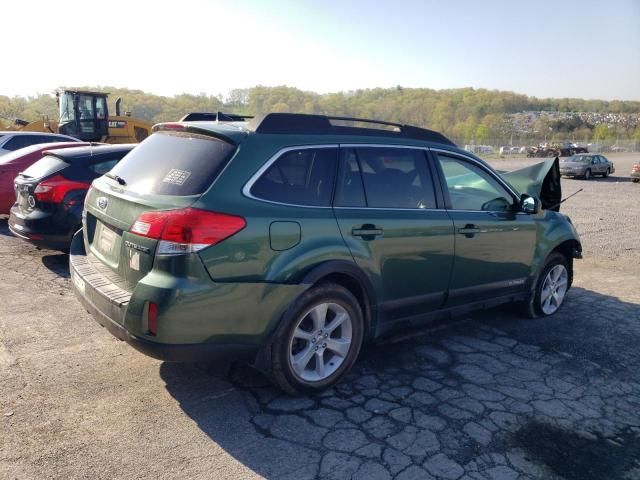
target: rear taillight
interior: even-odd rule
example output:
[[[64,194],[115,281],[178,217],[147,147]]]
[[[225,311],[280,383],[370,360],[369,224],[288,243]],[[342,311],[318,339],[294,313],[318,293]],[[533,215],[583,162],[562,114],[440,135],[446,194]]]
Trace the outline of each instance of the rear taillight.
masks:
[[[217,244],[235,234],[245,227],[246,223],[243,217],[191,208],[176,210],[143,212],[131,227],[130,232],[145,237],[160,240],[156,254],[178,254],[196,252],[204,248]]]
[[[88,183],[69,180],[60,175],[57,175],[39,183],[34,190],[35,199],[41,202],[52,203],[61,203],[69,192],[76,190],[87,190],[90,186]]]

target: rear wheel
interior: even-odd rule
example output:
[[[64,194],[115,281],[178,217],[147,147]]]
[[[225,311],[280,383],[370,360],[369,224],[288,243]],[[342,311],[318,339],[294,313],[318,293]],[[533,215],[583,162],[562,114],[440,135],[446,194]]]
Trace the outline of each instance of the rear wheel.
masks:
[[[290,393],[313,393],[324,389],[336,383],[342,376],[348,372],[357,359],[364,336],[364,323],[362,311],[356,299],[347,289],[335,284],[325,284],[312,288],[299,299],[285,316],[272,347],[272,376],[276,383],[284,390]]]
[[[589,180],[591,177],[591,170],[589,169],[587,169],[584,174],[584,180]]]
[[[565,256],[554,251],[547,259],[544,267],[536,282],[535,287],[524,307],[524,312],[527,317],[531,318],[535,318],[553,315],[559,310],[563,303],[570,287],[571,279],[571,274],[569,264]]]

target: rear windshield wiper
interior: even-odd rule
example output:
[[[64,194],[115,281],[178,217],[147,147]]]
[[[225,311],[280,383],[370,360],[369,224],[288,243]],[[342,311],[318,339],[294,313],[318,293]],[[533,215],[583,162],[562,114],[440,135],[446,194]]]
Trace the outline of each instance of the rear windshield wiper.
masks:
[[[109,172],[105,174],[105,176],[112,179],[116,181],[121,185],[123,186],[126,185],[126,181],[121,177],[112,173]]]

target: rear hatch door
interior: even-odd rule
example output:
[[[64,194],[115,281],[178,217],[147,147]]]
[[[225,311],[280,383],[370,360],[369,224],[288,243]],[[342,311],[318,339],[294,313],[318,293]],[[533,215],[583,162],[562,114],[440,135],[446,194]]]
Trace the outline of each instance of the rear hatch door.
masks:
[[[118,163],[110,172],[94,181],[85,201],[84,236],[85,248],[92,262],[100,264],[100,269],[115,283],[131,292],[138,281],[152,269],[158,241],[129,232],[141,213],[158,210],[170,210],[186,208],[196,202],[217,177],[235,151],[236,146],[216,137],[185,131],[161,131],[150,136]]]

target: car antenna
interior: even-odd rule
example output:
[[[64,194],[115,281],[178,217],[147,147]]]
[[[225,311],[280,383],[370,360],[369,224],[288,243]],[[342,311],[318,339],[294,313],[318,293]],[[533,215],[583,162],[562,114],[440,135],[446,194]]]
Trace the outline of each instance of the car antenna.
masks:
[[[558,203],[549,208],[548,209],[548,210],[552,210],[559,206],[567,200],[571,198],[584,190],[585,189],[581,188],[580,189],[567,197],[563,199]]]

